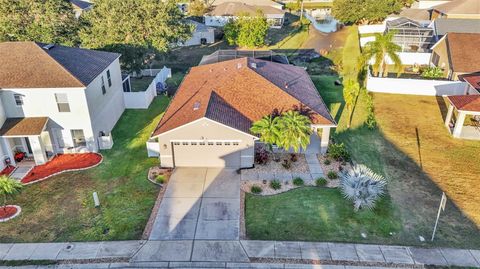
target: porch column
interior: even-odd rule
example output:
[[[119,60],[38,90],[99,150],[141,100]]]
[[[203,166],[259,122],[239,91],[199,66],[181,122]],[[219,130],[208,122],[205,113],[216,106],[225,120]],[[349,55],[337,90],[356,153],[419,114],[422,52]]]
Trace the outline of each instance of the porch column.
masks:
[[[47,158],[45,150],[45,147],[42,142],[40,136],[29,136],[28,138],[30,142],[33,154],[34,159],[37,166],[38,165],[43,164],[47,162]]]
[[[453,105],[450,104],[448,110],[445,121],[445,126],[450,130],[449,124],[450,124],[453,114],[454,109]]]
[[[459,111],[457,120],[455,124],[455,126],[453,132],[453,137],[458,138],[462,135],[461,134],[465,119],[466,115],[466,113],[462,111]]]
[[[324,154],[326,153],[328,148],[329,143],[330,129],[332,128],[328,127],[324,127],[326,128],[322,128],[322,132],[320,144],[321,149],[320,150],[321,153]]]

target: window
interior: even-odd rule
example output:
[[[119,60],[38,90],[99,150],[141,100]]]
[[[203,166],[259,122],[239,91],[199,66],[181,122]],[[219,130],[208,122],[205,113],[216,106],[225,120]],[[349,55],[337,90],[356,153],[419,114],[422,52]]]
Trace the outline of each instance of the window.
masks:
[[[208,142],[208,145],[214,145],[214,143],[212,142]]]
[[[61,112],[70,112],[69,102],[68,101],[67,94],[63,93],[55,93],[55,98],[57,103],[58,111]]]
[[[23,96],[20,94],[14,94],[14,99],[17,106],[23,106],[24,102],[23,104]]]
[[[222,142],[216,142],[216,145],[222,145]]]
[[[195,146],[196,144],[197,146],[197,142],[191,142],[191,145]]]
[[[107,76],[108,86],[111,87],[112,85],[111,75],[110,70],[107,70]]]
[[[433,65],[437,66],[438,67],[440,56],[435,52],[433,52],[432,55],[432,61]]]
[[[189,143],[187,142],[182,142],[182,145],[189,145]]]
[[[205,142],[199,142],[199,145],[205,145]]]
[[[86,146],[86,142],[83,130],[79,129],[77,130],[71,130],[71,133],[73,141],[74,147],[77,147]]]
[[[172,144],[176,145],[180,145],[180,142],[175,142]]]
[[[238,142],[234,142],[232,143],[234,146],[238,146],[240,144]]]
[[[229,142],[225,142],[224,145],[228,146],[232,143]]]
[[[103,96],[104,95],[106,94],[106,90],[104,78],[102,75],[101,80],[102,86],[101,84],[102,92]]]

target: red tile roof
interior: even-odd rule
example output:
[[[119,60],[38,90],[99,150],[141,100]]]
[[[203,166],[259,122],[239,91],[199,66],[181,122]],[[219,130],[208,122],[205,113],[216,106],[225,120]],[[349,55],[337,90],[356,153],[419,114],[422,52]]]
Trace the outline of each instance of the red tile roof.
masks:
[[[460,75],[459,78],[469,84],[480,93],[480,73],[474,73],[472,74]]]
[[[242,58],[222,62],[193,67],[183,81],[152,136],[157,136],[165,132],[201,118],[206,117],[241,131],[248,133],[252,123],[276,111],[282,112],[298,108],[308,110],[312,123],[320,125],[337,125],[332,117],[309,76],[303,68],[250,58]]]
[[[466,111],[480,112],[480,95],[459,95],[455,96],[448,96],[448,98],[450,102],[456,109]]]

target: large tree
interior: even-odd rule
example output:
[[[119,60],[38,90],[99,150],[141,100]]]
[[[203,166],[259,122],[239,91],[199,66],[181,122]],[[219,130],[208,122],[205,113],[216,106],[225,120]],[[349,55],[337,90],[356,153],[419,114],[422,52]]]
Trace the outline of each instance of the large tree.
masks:
[[[392,61],[396,71],[399,75],[402,71],[402,63],[398,53],[401,52],[401,47],[393,42],[393,38],[396,32],[391,31],[385,34],[375,33],[375,40],[369,42],[364,46],[363,50],[363,54],[360,59],[364,64],[368,62],[372,59],[374,60],[372,67],[374,75],[386,76],[388,73],[388,65],[385,59],[387,57]]]
[[[67,45],[74,45],[78,44],[78,37],[79,21],[75,18],[72,6],[69,1],[59,0],[0,0],[0,41],[34,41],[48,43],[55,43]]]
[[[121,58],[122,63],[122,67],[129,71],[139,70],[138,62],[143,63],[150,57],[152,53],[166,53],[179,42],[187,40],[191,35],[193,26],[184,20],[184,16],[176,5],[175,1],[171,0],[162,1],[160,0],[96,0],[93,10],[85,14],[84,19],[87,25],[80,33],[83,46],[96,49],[105,49],[122,53],[128,53],[130,57]],[[134,56],[138,54],[141,54],[140,60]]]
[[[268,23],[262,12],[258,11],[256,14],[252,15],[247,13],[243,13],[238,15],[237,19],[231,20],[224,26],[225,37],[227,41],[231,46],[235,44],[241,47],[259,47],[265,45],[265,38],[267,34],[269,27]]]
[[[344,23],[375,22],[381,21],[386,18],[389,14],[399,12],[401,8],[405,5],[405,0],[335,0],[333,3],[332,12],[335,18],[339,20]]]

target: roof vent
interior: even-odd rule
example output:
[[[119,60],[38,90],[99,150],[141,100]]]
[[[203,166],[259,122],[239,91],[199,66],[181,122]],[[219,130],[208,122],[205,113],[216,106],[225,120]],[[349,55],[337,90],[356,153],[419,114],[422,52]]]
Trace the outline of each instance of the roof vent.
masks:
[[[200,107],[200,102],[198,101],[194,103],[193,108],[194,111],[198,110]]]
[[[227,69],[228,68],[224,67],[224,71],[227,71]]]
[[[287,90],[288,88],[288,82],[285,82],[284,85]]]
[[[46,44],[48,45],[44,45],[43,48],[43,49],[48,50],[49,50],[55,47],[55,44]]]
[[[252,68],[255,69],[257,68],[257,64],[254,62],[252,62],[251,65]]]
[[[239,69],[243,66],[242,65],[241,63],[237,63],[237,69]]]

